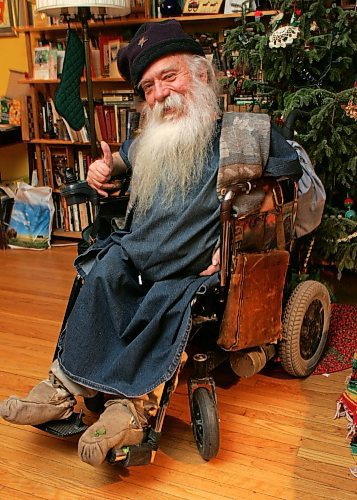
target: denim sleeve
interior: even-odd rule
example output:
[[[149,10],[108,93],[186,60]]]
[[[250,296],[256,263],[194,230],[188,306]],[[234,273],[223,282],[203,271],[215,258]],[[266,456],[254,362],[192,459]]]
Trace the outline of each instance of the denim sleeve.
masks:
[[[123,142],[119,150],[119,153],[124,162],[129,170],[131,171],[132,167],[128,156],[130,147],[133,141],[133,139],[128,139]]]
[[[274,177],[287,176],[297,181],[302,175],[302,170],[297,153],[294,149],[279,132],[275,126],[272,126],[271,131],[271,138],[269,156],[265,169],[265,175],[269,175]]]

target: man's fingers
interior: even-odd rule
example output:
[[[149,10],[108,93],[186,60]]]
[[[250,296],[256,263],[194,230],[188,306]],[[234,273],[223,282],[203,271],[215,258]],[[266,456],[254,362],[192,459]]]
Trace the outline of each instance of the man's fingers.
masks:
[[[93,180],[94,182],[105,183],[110,179],[110,175],[108,175],[107,171],[106,173],[107,167],[103,162],[103,166],[106,168],[101,168],[99,165],[96,170],[93,169],[89,171],[87,176],[88,180]]]
[[[109,183],[105,183],[100,186],[101,189],[104,189],[108,191],[113,191],[118,189],[118,186],[115,184]]]
[[[220,264],[220,249],[218,248],[214,253],[212,259],[212,265],[215,266],[219,266]]]
[[[101,146],[103,154],[103,159],[106,164],[111,167],[112,165],[112,154],[109,146],[105,141],[101,141]]]
[[[203,271],[198,275],[203,276],[210,276],[215,273],[219,271],[220,267],[219,265],[215,265],[211,264],[206,270]]]
[[[98,188],[95,190],[99,193],[98,194],[104,197],[108,197],[109,196],[107,192],[102,190]]]
[[[118,187],[114,184],[110,183],[106,183],[100,182],[94,179],[87,179],[88,184],[93,188],[98,191],[99,194],[106,196],[108,195],[107,190],[113,190],[117,188]]]

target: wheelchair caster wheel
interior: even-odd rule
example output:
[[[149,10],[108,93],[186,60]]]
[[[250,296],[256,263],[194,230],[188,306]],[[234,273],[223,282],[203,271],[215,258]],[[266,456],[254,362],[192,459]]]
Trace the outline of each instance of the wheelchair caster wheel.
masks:
[[[322,283],[312,280],[308,280],[299,284],[292,293],[286,307],[283,320],[283,338],[279,345],[279,354],[283,368],[290,374],[297,377],[305,377],[312,373],[317,365],[323,353],[325,345],[327,340],[330,320],[330,299],[328,290]]]
[[[191,416],[194,436],[198,450],[204,460],[208,460],[215,457],[218,454],[220,437],[219,434],[219,422],[216,403],[210,391],[204,387],[199,387],[192,393]]]

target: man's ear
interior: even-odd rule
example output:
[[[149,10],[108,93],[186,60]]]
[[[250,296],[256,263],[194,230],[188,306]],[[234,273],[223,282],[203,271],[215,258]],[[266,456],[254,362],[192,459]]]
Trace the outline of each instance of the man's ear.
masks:
[[[205,83],[208,83],[208,74],[206,69],[204,68],[203,67],[202,71],[199,76],[200,80]]]
[[[207,66],[201,60],[200,62],[200,69],[198,73],[198,78],[204,83],[208,83],[209,80],[208,75]]]

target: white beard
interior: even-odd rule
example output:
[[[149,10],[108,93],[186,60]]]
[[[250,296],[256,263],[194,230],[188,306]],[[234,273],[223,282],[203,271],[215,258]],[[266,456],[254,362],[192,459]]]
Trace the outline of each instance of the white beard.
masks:
[[[212,88],[205,83],[199,81],[194,84],[193,92],[188,97],[172,92],[163,103],[156,103],[153,109],[146,108],[145,121],[142,132],[133,147],[133,160],[132,195],[136,202],[136,213],[143,214],[150,208],[160,186],[161,204],[171,203],[178,195],[183,201],[191,186],[195,185],[201,178],[203,169],[207,158],[212,149],[212,140],[215,127],[215,121],[219,112],[216,95]],[[164,113],[170,107],[171,113]]]

